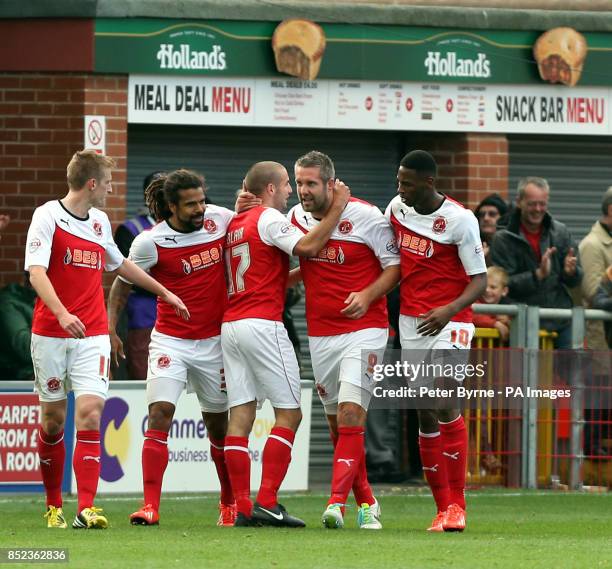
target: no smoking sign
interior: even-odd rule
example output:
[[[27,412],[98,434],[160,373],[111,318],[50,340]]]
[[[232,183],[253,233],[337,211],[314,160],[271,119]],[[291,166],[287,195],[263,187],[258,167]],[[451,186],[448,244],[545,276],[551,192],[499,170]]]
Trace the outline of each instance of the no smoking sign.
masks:
[[[84,128],[84,149],[92,149],[101,154],[105,154],[106,126],[105,116],[97,116],[87,115],[83,118],[85,119]]]

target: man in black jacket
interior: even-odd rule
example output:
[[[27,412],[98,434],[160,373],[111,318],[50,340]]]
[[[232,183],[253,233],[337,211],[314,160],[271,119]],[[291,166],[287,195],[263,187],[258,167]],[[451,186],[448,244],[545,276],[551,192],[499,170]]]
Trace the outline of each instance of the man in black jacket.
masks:
[[[564,224],[552,218],[548,212],[549,186],[545,179],[536,177],[528,177],[520,180],[518,184],[517,207],[506,219],[506,225],[499,228],[491,244],[491,259],[494,265],[502,266],[509,274],[509,299],[514,302],[543,307],[571,308],[573,304],[568,289],[580,284],[583,274],[570,233]],[[559,334],[554,346],[559,349],[571,349],[571,334],[569,321],[542,321],[542,326],[548,330],[555,330]]]

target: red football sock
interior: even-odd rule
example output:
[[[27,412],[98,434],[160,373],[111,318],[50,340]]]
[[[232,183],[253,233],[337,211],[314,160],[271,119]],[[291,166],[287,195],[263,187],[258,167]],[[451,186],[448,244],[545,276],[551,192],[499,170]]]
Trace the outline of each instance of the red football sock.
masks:
[[[225,464],[224,443],[223,439],[219,440],[209,437],[211,457],[215,465],[220,483],[221,492],[220,493],[220,502],[226,505],[230,505],[235,502],[230,479],[226,463]]]
[[[237,506],[237,511],[250,518],[252,511],[252,503],[250,499],[250,471],[251,463],[248,451],[248,437],[226,436],[224,448],[225,456],[225,462],[230,478],[233,492]]]
[[[38,452],[40,460],[40,467],[46,494],[46,502],[48,506],[62,507],[63,503],[62,498],[62,491],[61,487],[63,478],[65,457],[64,430],[56,434],[52,435],[45,433],[41,425],[39,426],[38,433]]]
[[[443,456],[446,461],[448,484],[450,491],[450,503],[457,503],[462,509],[466,509],[465,495],[464,491],[465,489],[467,454],[468,446],[467,431],[463,418],[460,414],[456,419],[448,423],[439,422],[441,435],[441,444],[443,452]]]
[[[357,504],[360,506],[365,503],[372,505],[375,503],[375,499],[373,495],[371,487],[368,481],[367,474],[366,463],[365,446],[364,446],[361,459],[359,465],[353,484],[352,488]]]
[[[420,455],[424,473],[431,490],[439,512],[445,512],[450,503],[450,494],[447,475],[445,458],[442,454],[442,446],[440,433],[428,434],[419,433],[419,445]]]
[[[264,448],[262,459],[262,478],[260,488],[256,499],[259,504],[267,508],[275,507],[277,503],[277,494],[287,472],[291,459],[291,452],[295,436],[294,432],[287,428],[275,426],[271,431]]]
[[[367,478],[367,474],[365,454],[365,445],[357,473],[354,480],[352,489],[356,501],[359,506],[364,503],[369,503],[367,504],[372,505],[376,502]],[[336,447],[338,438],[334,434],[330,432],[330,437],[332,441],[334,448]]]
[[[78,510],[79,513],[85,508],[93,506],[97,488],[100,472],[100,435],[98,430],[79,430],[77,433],[77,440],[74,452],[73,461],[73,466],[77,484]]]
[[[145,433],[145,439],[143,443],[142,454],[143,485],[144,491],[144,505],[151,504],[156,511],[159,511],[161,493],[163,478],[168,462],[168,448],[167,443],[168,433],[164,431],[152,429],[148,429]]]
[[[332,475],[332,491],[328,504],[336,503],[341,504],[345,504],[349,493],[356,477],[361,459],[364,452],[364,427],[338,427],[338,441],[335,448]]]

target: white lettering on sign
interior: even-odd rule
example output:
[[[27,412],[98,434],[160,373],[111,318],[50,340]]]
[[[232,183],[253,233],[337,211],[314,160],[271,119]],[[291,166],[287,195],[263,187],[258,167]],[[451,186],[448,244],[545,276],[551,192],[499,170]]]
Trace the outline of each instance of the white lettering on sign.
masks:
[[[171,44],[161,44],[157,55],[157,59],[160,63],[160,69],[207,70],[217,70],[221,71],[227,69],[226,54],[222,49],[220,45],[213,45],[211,52],[201,51],[193,51],[190,45],[186,44],[182,44],[178,46]]]
[[[479,53],[476,59],[467,59],[458,58],[456,52],[448,52],[443,55],[439,52],[435,52],[429,51],[423,65],[427,68],[427,74],[430,76],[487,78],[491,76],[491,64],[485,53]]]

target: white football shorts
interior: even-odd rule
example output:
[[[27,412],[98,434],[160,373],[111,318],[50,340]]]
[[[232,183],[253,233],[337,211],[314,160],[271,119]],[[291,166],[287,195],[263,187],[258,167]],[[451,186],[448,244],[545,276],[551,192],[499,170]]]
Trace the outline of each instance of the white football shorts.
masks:
[[[35,380],[35,390],[39,396],[39,400],[45,402],[59,401],[65,399],[71,390],[76,397],[83,395],[94,395],[106,400],[109,384],[110,344],[109,335],[92,336],[80,339],[70,338],[58,338],[31,334],[31,351]]]
[[[338,403],[338,395],[341,382],[345,382],[364,389],[367,393],[371,394],[375,383],[372,378],[371,368],[375,365],[382,363],[388,339],[388,329],[378,328],[369,328],[353,332],[331,336],[317,336],[309,337],[309,343],[316,386],[320,398],[326,409],[333,405]]]
[[[260,407],[267,398],[275,409],[296,409],[300,407],[301,393],[299,369],[293,346],[282,322],[253,318],[222,323],[221,340],[226,376],[228,399],[230,408],[252,401],[257,401]]]
[[[399,322],[401,349],[427,350],[434,349],[438,350],[461,349],[469,349],[476,329],[472,323],[450,321],[436,336],[423,336],[417,333],[417,327],[424,319],[404,315],[400,315]]]
[[[220,336],[197,340],[176,338],[159,332],[154,329],[151,336],[146,387],[147,401],[148,405],[161,401],[168,402],[176,405],[181,394],[186,387],[188,393],[196,393],[202,412],[221,413],[228,409],[220,341]]]
[[[417,327],[423,319],[404,315],[400,315],[399,321],[400,339],[402,350],[402,358],[414,364],[425,362],[433,364],[449,364],[455,366],[463,366],[469,362],[469,351],[476,327],[471,323],[450,321],[436,336],[423,336],[417,333]],[[434,378],[429,375],[416,380],[424,385],[432,382]],[[461,383],[463,379],[452,378]]]

